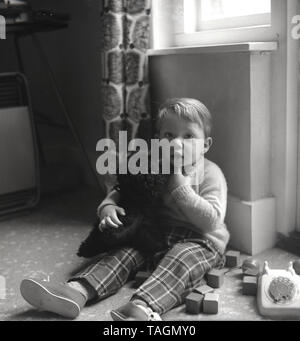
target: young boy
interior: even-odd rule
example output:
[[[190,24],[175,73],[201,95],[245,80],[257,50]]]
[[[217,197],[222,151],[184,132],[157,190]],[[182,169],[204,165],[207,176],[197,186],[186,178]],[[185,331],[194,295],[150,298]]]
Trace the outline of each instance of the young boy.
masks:
[[[159,216],[163,229],[164,238],[169,248],[153,256],[152,262],[155,266],[153,273],[134,293],[129,303],[111,312],[112,320],[161,320],[161,315],[178,305],[183,303],[184,299],[201,281],[206,272],[212,268],[222,266],[224,252],[229,239],[229,234],[224,223],[227,203],[227,186],[223,173],[217,165],[205,158],[204,163],[204,174],[197,169],[200,165],[195,161],[191,171],[170,175],[163,204]],[[76,318],[87,301],[94,299],[100,300],[117,292],[128,280],[130,276],[138,271],[148,260],[138,251],[129,247],[124,247],[117,250],[113,250],[65,284],[60,284],[29,279],[22,280],[21,292],[25,300],[37,308],[54,312],[69,318]],[[204,139],[204,154],[208,151],[212,143],[211,132],[211,116],[207,108],[198,100],[187,98],[169,100],[160,108],[157,121],[157,133],[159,138],[184,143],[192,139]],[[101,222],[99,228],[117,228],[122,224],[117,215],[126,215],[123,208],[118,206],[119,196],[118,191],[112,191],[100,205],[98,211]],[[194,179],[201,174],[201,179]]]

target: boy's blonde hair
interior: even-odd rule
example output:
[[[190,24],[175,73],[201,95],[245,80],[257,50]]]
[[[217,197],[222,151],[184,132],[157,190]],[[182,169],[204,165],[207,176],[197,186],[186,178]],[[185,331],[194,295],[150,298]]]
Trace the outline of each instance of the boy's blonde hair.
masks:
[[[173,98],[167,100],[164,104],[160,106],[157,117],[156,126],[157,131],[159,131],[163,120],[170,114],[176,115],[183,119],[191,122],[198,123],[203,130],[206,138],[211,137],[212,125],[212,118],[210,113],[206,106],[198,100],[191,98]]]

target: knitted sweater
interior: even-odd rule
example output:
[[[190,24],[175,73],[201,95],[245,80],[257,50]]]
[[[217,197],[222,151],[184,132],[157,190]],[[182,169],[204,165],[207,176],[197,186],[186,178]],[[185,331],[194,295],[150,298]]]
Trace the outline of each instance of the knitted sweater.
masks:
[[[214,163],[206,159],[204,161],[204,175],[203,179],[199,180],[199,185],[194,184],[198,182],[192,182],[192,185],[182,185],[173,190],[171,193],[167,193],[164,197],[164,202],[158,215],[162,225],[174,227],[181,227],[190,229],[208,239],[211,240],[222,253],[225,251],[229,238],[229,233],[224,222],[227,204],[227,186],[225,178],[220,168]],[[104,206],[111,204],[117,205],[119,198],[119,193],[116,191],[111,191],[98,208],[98,215]],[[196,172],[198,177],[201,172]]]
[[[227,186],[225,178],[220,168],[214,163],[206,159],[204,161],[204,177],[201,172],[194,173],[199,176],[203,176],[203,179],[199,179],[199,185],[193,185],[183,185],[178,187],[171,192],[166,194],[164,198],[164,205],[161,210],[160,214],[160,219],[165,225],[177,227],[183,227],[188,228],[200,234],[204,237],[212,241],[222,253],[225,251],[229,238],[229,233],[224,222],[227,205]]]

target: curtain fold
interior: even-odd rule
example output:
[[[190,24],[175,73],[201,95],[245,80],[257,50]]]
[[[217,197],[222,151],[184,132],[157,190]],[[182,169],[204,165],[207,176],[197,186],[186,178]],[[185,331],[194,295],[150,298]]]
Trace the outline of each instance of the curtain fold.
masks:
[[[147,50],[150,46],[151,0],[103,0],[102,27],[103,36],[102,53],[102,84],[103,116],[106,128],[106,137],[113,139],[118,147],[119,131],[126,131],[128,136],[128,142],[135,137],[141,137],[149,141],[151,137],[151,122],[149,92],[148,65]],[[106,180],[108,189],[110,186],[110,182],[114,183],[114,177],[108,176]]]
[[[140,125],[149,126],[148,134],[150,131],[149,87],[147,50],[150,46],[150,28],[151,0],[104,0],[102,20],[103,28],[103,45],[102,58],[103,74],[102,87],[103,109],[103,116],[106,126],[106,136],[118,142],[118,132],[121,130],[127,130],[129,140],[136,136]]]

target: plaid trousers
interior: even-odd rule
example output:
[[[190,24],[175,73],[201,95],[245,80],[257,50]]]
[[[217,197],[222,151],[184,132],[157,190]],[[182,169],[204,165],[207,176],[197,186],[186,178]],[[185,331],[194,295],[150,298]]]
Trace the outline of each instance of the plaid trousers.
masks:
[[[75,280],[86,281],[97,293],[98,301],[115,293],[138,271],[146,265],[154,270],[150,276],[134,293],[131,300],[141,300],[145,302],[157,313],[162,314],[176,306],[182,304],[186,296],[196,287],[200,285],[203,278],[207,271],[214,267],[220,267],[224,266],[224,256],[218,250],[210,240],[199,238],[198,234],[184,228],[166,228],[165,232],[165,236],[168,247],[165,251],[156,254],[151,258],[145,258],[139,251],[129,247],[124,247],[117,250],[113,250],[105,255],[99,260],[96,261],[70,280]]]

